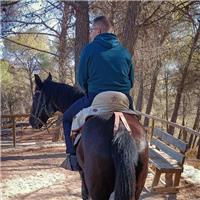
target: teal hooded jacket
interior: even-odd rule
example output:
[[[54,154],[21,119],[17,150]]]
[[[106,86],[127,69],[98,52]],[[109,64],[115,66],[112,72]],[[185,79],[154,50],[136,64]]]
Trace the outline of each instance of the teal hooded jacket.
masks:
[[[134,71],[131,56],[127,49],[123,47],[115,35],[111,33],[104,33],[96,36],[93,41],[86,46],[81,53],[79,66],[78,71],[78,81],[80,86],[88,93],[99,93],[105,91],[118,91],[123,93],[128,94],[133,85],[134,75]]]

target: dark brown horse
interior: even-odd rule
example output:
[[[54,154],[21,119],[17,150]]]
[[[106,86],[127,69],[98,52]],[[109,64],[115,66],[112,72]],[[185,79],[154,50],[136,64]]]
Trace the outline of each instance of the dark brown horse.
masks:
[[[121,122],[118,131],[114,134],[113,130],[115,118],[115,115],[106,115],[90,117],[86,122],[82,130],[82,138],[77,148],[77,157],[82,170],[80,172],[82,179],[82,198],[85,200],[90,198],[94,200],[107,200],[111,199],[111,195],[116,200],[138,200],[144,186],[148,169],[148,146],[144,129],[135,116],[128,114],[124,114],[125,117],[131,129],[131,135]],[[30,123],[33,128],[40,128],[54,112],[59,111],[63,113],[72,103],[83,96],[83,93],[79,92],[76,88],[65,84],[57,83],[52,81],[51,75],[44,81],[42,82],[39,76],[35,75],[36,88],[30,118]]]

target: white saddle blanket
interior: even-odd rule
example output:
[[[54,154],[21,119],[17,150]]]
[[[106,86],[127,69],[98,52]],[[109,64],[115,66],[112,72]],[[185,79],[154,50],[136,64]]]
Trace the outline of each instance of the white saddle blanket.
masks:
[[[126,95],[120,92],[110,91],[106,92],[103,92],[99,94],[95,97],[91,106],[80,111],[74,118],[72,124],[72,129],[71,127],[72,132],[71,134],[78,131],[84,124],[86,120],[89,116],[92,116],[99,115],[107,113],[120,112],[136,115],[138,115],[137,113],[130,109],[129,108],[129,101]]]

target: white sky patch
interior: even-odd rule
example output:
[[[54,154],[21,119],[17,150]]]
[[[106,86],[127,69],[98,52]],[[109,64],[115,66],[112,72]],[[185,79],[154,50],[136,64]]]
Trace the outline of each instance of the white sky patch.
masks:
[[[4,58],[3,57],[3,49],[4,47],[2,39],[0,39],[0,59]]]

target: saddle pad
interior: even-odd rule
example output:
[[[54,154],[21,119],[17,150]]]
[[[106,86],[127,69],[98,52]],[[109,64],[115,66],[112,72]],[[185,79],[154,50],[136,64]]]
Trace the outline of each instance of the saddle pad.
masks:
[[[91,106],[94,107],[101,109],[108,109],[108,111],[115,111],[128,110],[129,108],[129,101],[126,95],[120,92],[112,91],[105,91],[107,92],[102,92],[97,95],[94,99]]]
[[[72,136],[75,131],[75,133],[79,131],[84,124],[87,118],[91,116],[99,115],[107,113],[120,112],[136,115],[139,115],[134,111],[129,109],[129,101],[126,95],[120,92],[108,91],[110,92],[103,92],[99,94],[95,97],[91,106],[80,111],[74,118],[72,123],[71,134]]]
[[[115,116],[114,128],[113,129],[114,134],[116,134],[119,129],[119,124],[121,120],[122,122],[129,133],[131,134],[131,130],[127,121],[124,116],[125,115],[121,112],[114,112]],[[76,134],[72,135],[74,139],[74,143],[73,143],[75,147],[77,146],[81,138],[81,133]],[[74,131],[73,133],[75,133]]]

